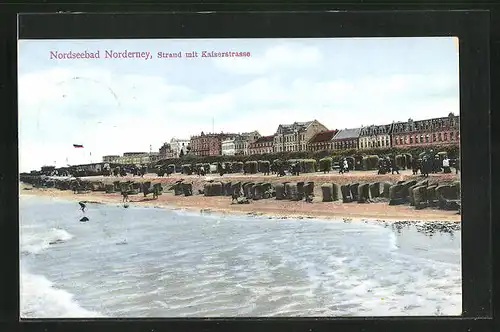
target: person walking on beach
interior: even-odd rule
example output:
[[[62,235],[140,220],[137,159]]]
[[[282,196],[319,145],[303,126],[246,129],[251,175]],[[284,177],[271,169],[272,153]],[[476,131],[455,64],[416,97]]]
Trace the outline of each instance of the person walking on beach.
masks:
[[[122,188],[121,192],[122,198],[122,202],[129,202],[128,192],[126,188]]]
[[[344,167],[344,172],[349,172],[349,164],[347,160],[348,159],[344,159],[343,164],[344,162],[343,169]]]
[[[395,171],[399,176],[399,169],[395,162],[395,159],[391,159],[390,161],[390,165],[392,174],[394,174]]]
[[[414,158],[412,158],[411,165],[412,169],[412,173],[413,175],[417,175],[418,173],[419,167],[418,163],[419,163],[418,159]]]
[[[448,157],[445,157],[442,162],[443,169],[443,173],[451,173],[450,165]]]
[[[422,163],[421,173],[424,177],[428,177],[430,172],[432,168],[432,161],[428,156],[424,156]]]

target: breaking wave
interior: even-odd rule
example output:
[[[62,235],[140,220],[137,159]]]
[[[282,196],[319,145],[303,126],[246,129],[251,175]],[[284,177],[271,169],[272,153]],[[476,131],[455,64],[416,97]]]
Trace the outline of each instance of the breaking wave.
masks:
[[[50,246],[67,241],[73,238],[73,235],[67,232],[66,230],[57,228],[51,228],[50,230],[38,232],[34,228],[34,231],[27,231],[28,229],[24,226],[21,232],[22,232],[20,247],[22,254],[36,254],[46,249]]]
[[[102,317],[99,313],[93,312],[82,308],[74,299],[72,294],[62,289],[58,289],[54,287],[53,283],[43,276],[33,274],[21,267],[20,294],[20,312],[21,318],[55,318],[53,317],[63,318]]]

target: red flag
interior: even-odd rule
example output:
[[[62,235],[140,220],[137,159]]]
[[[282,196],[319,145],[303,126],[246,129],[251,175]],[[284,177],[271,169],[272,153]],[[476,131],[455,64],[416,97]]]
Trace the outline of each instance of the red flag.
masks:
[[[83,145],[77,144],[73,144],[73,147],[78,148],[83,148]]]

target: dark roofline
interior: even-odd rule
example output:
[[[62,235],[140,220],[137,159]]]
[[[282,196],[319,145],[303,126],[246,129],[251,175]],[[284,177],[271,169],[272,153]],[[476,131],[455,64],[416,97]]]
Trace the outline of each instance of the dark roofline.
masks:
[[[314,135],[309,141],[311,143],[317,143],[321,142],[328,141],[332,140],[335,135],[338,131],[339,130],[335,129],[333,130],[328,130],[319,132]],[[326,138],[322,140],[318,141],[315,141],[315,139],[319,136],[326,136]],[[332,137],[328,138],[329,135],[327,134],[333,134]]]
[[[274,140],[274,135],[270,135],[266,136],[262,136],[260,137],[252,143],[249,145],[254,145],[260,143],[273,142]]]
[[[359,128],[352,128],[342,129],[338,131],[332,139],[333,140],[337,140],[354,139],[358,139],[360,136],[361,131],[361,127],[357,127]],[[348,136],[344,137],[338,137],[336,136],[341,135],[345,132],[349,132]],[[354,135],[352,134],[354,131]]]

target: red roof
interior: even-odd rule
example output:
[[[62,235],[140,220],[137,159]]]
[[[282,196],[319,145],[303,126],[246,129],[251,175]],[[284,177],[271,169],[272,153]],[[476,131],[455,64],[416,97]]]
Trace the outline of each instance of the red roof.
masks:
[[[323,131],[318,133],[311,138],[310,143],[316,143],[328,141],[332,140],[337,131],[338,130],[330,130],[326,131]]]

